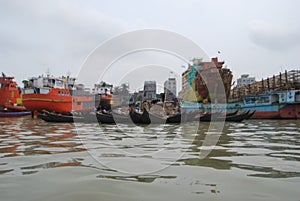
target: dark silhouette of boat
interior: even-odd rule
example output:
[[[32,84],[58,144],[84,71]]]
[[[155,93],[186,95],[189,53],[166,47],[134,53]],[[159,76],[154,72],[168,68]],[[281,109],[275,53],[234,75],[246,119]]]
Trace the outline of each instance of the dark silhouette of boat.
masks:
[[[143,114],[142,114],[135,112],[131,112],[126,115],[122,114],[118,114],[118,113],[113,112],[111,113],[97,113],[96,115],[99,122],[103,124],[115,124],[119,123],[130,124],[134,123],[137,124],[142,124],[143,122]]]
[[[149,124],[165,124],[167,121],[167,117],[163,117],[153,113],[149,112],[146,110],[144,110],[143,115],[143,120],[144,122],[142,123]]]
[[[149,125],[148,120],[147,113],[140,113],[133,111],[129,113],[131,119],[134,124],[143,124],[148,123]]]
[[[201,116],[199,112],[200,111],[197,111],[193,112],[185,112],[181,114],[181,123],[191,122],[194,121],[198,121],[200,120],[200,116]]]
[[[230,113],[226,113],[226,117],[236,115],[238,112],[238,110],[235,111]]]
[[[40,118],[47,122],[66,123],[82,122],[87,123],[96,123],[97,121],[96,117],[94,113],[86,113],[78,115],[67,115],[50,112],[47,111],[43,111],[43,113],[39,113],[38,116]]]
[[[247,111],[239,114],[228,116],[226,116],[225,121],[230,122],[240,122],[248,118],[249,118],[250,110]]]
[[[115,121],[112,114],[108,113],[105,113],[97,112],[96,115],[98,122],[102,123],[103,124],[115,124]]]
[[[248,120],[246,119],[251,119],[251,117],[255,114],[256,110],[251,111],[253,112],[248,112],[248,116],[244,119]]]
[[[248,111],[238,114],[238,112],[237,111],[223,115],[220,113],[207,113],[200,117],[200,121],[204,122],[208,122],[213,121],[213,122],[218,121],[237,122],[240,122],[246,119],[249,119],[253,115],[255,111],[252,111],[252,113],[249,109]]]
[[[117,123],[132,124],[133,122],[130,117],[129,113],[125,114],[121,114],[114,112],[111,113],[116,124]]]
[[[38,116],[40,118],[47,122],[65,123],[72,123],[74,122],[74,118],[77,118],[77,120],[83,120],[83,117],[75,117],[75,116],[59,114],[46,111],[42,112],[44,113],[39,113]]]
[[[213,114],[211,113],[206,113],[202,114],[199,118],[200,122],[210,122],[213,116]]]
[[[182,115],[179,113],[176,114],[172,116],[170,116],[166,119],[166,123],[181,123],[181,121]]]
[[[184,123],[196,121],[200,121],[199,120],[201,116],[198,112],[194,112],[190,113],[182,113],[184,114],[178,113],[172,116],[169,116],[166,121],[166,123]]]
[[[45,111],[43,113],[39,113],[38,117],[48,122],[66,123],[81,122],[88,123],[92,123],[113,124],[119,123],[130,124],[132,123],[137,124],[155,124],[176,123],[180,123],[196,121],[204,122],[217,121],[222,121],[239,122],[251,118],[255,111],[249,111],[238,114],[237,111],[223,115],[220,113],[206,113],[201,115],[197,112],[189,113],[183,113],[185,114],[178,113],[172,116],[166,117],[162,117],[144,110],[144,112],[140,113],[133,111],[126,115],[115,113],[103,113],[99,112],[95,113],[83,113],[79,115],[66,115]],[[0,115],[0,118],[3,113],[5,113],[9,116],[9,112],[2,112]]]
[[[29,115],[32,113],[29,111],[0,111],[0,117],[19,117]]]

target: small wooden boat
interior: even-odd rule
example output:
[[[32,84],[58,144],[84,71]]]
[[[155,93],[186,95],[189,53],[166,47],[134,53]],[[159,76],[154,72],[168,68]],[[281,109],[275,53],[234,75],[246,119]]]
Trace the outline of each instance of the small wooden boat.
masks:
[[[244,113],[229,116],[225,118],[225,121],[230,122],[240,122],[246,119],[247,118],[248,118],[250,111],[246,111],[248,112],[242,112]]]
[[[92,123],[99,123],[95,112],[81,112],[80,115],[72,115],[76,117],[78,117],[76,116],[83,117],[83,119],[79,118],[81,119],[75,118],[75,122],[79,121],[77,122]]]
[[[88,123],[98,123],[95,113],[86,113],[88,112],[78,114],[68,115],[60,114],[52,112],[49,112],[44,110],[43,113],[38,113],[38,117],[48,122],[65,123],[81,122]]]
[[[235,112],[226,114],[227,115],[221,115],[221,113],[210,113],[204,114],[204,115],[200,117],[200,121],[205,122],[209,122],[211,121],[216,122],[220,121],[235,122],[240,122],[250,117],[249,116],[249,115],[253,116],[253,113],[250,114],[250,111],[248,111],[238,114],[238,113],[236,110]]]
[[[210,122],[212,118],[212,113],[206,113],[202,114],[199,118],[200,121],[205,122]]]
[[[142,114],[134,111],[131,111],[128,116],[123,115],[115,113],[111,113],[107,114],[103,113],[97,113],[97,115],[96,115],[99,122],[103,124],[109,124],[124,123],[131,124],[129,123],[140,124],[150,124],[149,112],[143,112]]]
[[[228,116],[226,117],[225,120],[226,121],[240,122],[244,120],[250,119],[253,115],[256,112],[254,111],[251,112],[250,110],[247,111],[239,114]]]
[[[166,117],[162,117],[157,115],[153,113],[151,113],[146,110],[143,113],[144,119],[143,117],[144,122],[142,123],[149,124],[165,124],[167,120],[167,118]]]
[[[115,121],[113,115],[109,113],[105,113],[97,112],[96,115],[98,122],[102,123],[103,124],[115,124]]]
[[[236,115],[238,112],[238,110],[235,111],[230,113],[226,113],[226,117]]]
[[[112,113],[97,113],[96,115],[99,122],[103,124],[113,124],[120,123],[129,124],[134,122],[131,118],[130,114],[126,115],[120,114],[114,112]],[[138,118],[138,116],[136,120],[136,121],[140,121],[141,120],[137,120]]]
[[[0,111],[0,117],[19,117],[24,116],[32,114],[31,113],[30,111],[12,111],[14,112],[8,111]]]
[[[151,113],[150,113],[146,110],[145,109],[143,113],[140,113],[133,111],[129,113],[130,115],[130,117],[133,123],[138,124],[152,124],[150,123],[157,124],[162,124],[166,123],[167,119],[166,117],[161,117],[155,114]]]
[[[166,119],[166,123],[181,123],[181,119],[182,117],[181,113],[178,113],[174,115],[169,117]]]
[[[47,122],[55,122],[53,119],[46,114],[44,113],[38,113],[38,116],[37,117]]]
[[[44,120],[45,121],[49,122],[64,123],[73,123],[74,121],[77,122],[84,122],[85,120],[86,119],[82,116],[66,115],[51,112],[45,111],[43,113],[39,113],[38,116],[40,118]]]
[[[120,123],[129,124],[133,123],[133,122],[130,117],[129,113],[127,114],[121,114],[116,112],[112,112],[112,115],[114,119],[115,123]]]
[[[133,111],[129,113],[131,119],[133,123],[138,124],[143,124],[147,123],[150,124],[146,121],[148,121],[149,115],[147,118],[147,113],[143,112],[142,114],[134,111]]]
[[[181,123],[187,122],[198,121],[199,121],[200,115],[200,114],[197,110],[196,112],[182,113],[181,116]]]
[[[248,116],[244,119],[249,119],[255,114],[256,110],[253,111],[248,113]]]

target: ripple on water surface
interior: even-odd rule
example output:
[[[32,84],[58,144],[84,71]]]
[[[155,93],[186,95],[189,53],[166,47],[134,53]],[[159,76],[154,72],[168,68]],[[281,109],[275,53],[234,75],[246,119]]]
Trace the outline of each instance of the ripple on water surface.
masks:
[[[257,200],[276,200],[299,197],[295,186],[299,185],[300,171],[300,126],[298,120],[284,121],[246,121],[242,123],[225,123],[223,132],[219,133],[212,130],[208,131],[209,123],[191,124],[150,126],[116,125],[80,124],[59,124],[49,123],[25,117],[11,120],[0,118],[0,173],[3,189],[0,196],[13,197],[13,192],[8,190],[10,185],[19,190],[21,194],[15,193],[16,199],[22,197],[21,192],[28,192],[37,186],[45,191],[35,195],[37,200],[49,196],[53,193],[44,189],[50,187],[59,191],[76,189],[82,184],[86,185],[85,192],[95,192],[96,188],[104,189],[102,196],[112,194],[112,198],[117,195],[111,189],[137,194],[136,188],[151,200],[164,199],[166,194],[157,189],[162,189],[166,192],[176,192],[170,196],[175,200],[188,197],[192,200],[197,200],[201,197],[211,199],[210,195],[220,195],[225,200],[247,197]],[[127,189],[119,188],[119,182],[129,185]],[[25,176],[30,185],[25,185],[20,178]],[[48,183],[41,184],[38,180],[47,178]],[[150,190],[142,184],[152,183]],[[60,184],[65,184],[70,187],[59,189]],[[232,194],[233,188],[239,189],[235,196]],[[20,190],[21,185],[27,186]],[[200,157],[207,153],[205,158]],[[150,194],[156,192],[156,196]],[[136,196],[137,200],[142,197]],[[246,190],[250,188],[254,191]]]

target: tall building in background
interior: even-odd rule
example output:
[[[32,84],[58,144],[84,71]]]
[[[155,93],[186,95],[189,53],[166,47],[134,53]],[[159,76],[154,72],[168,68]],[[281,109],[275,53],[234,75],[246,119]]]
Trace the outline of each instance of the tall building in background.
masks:
[[[164,88],[165,100],[167,101],[171,101],[175,99],[173,98],[176,98],[177,91],[176,90],[176,79],[174,78],[170,78],[164,82]]]
[[[245,74],[241,75],[241,77],[237,79],[237,86],[235,87],[243,87],[253,83],[255,83],[255,77],[249,77],[249,74]]]
[[[144,84],[144,99],[142,100],[152,100],[156,99],[156,81],[145,81]]]

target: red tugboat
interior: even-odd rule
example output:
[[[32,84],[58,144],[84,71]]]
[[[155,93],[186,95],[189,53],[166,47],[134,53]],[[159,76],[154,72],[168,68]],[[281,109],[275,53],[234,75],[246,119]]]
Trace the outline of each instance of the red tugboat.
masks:
[[[14,80],[14,77],[8,76],[6,76],[3,72],[0,78],[0,117],[13,117],[22,116],[30,114],[22,104],[22,99],[20,91],[17,84]]]
[[[113,85],[106,83],[102,81],[100,84],[95,84],[92,93],[95,94],[95,105],[97,106],[97,110],[102,110],[104,109],[109,111],[110,109],[111,111],[111,107],[113,100],[113,95],[112,93]]]
[[[92,111],[94,108],[94,98],[91,94],[85,93],[83,86],[81,84],[79,91],[75,87],[75,78],[68,77],[56,78],[47,74],[46,78],[45,76],[34,77],[24,82],[24,88],[23,103],[27,109],[33,112],[42,112],[45,110],[50,112],[54,112],[64,114],[69,114],[75,111]]]
[[[57,112],[45,111],[40,112],[39,117],[44,120],[48,122],[95,122],[97,115],[100,115],[96,110],[100,111],[106,114],[107,118],[112,121],[111,113],[112,95],[112,85],[107,84],[104,82],[99,83],[101,84],[96,84],[92,90],[92,94],[88,89],[85,89],[83,84],[76,85],[76,90],[70,90],[70,94],[72,95],[73,99],[73,106],[72,108],[74,112],[66,114],[68,115],[57,114]],[[65,107],[69,107],[67,103]],[[67,113],[66,112],[59,112],[61,113]],[[89,110],[86,112],[86,108]],[[93,109],[93,112],[90,111]],[[81,111],[85,110],[84,112]]]

